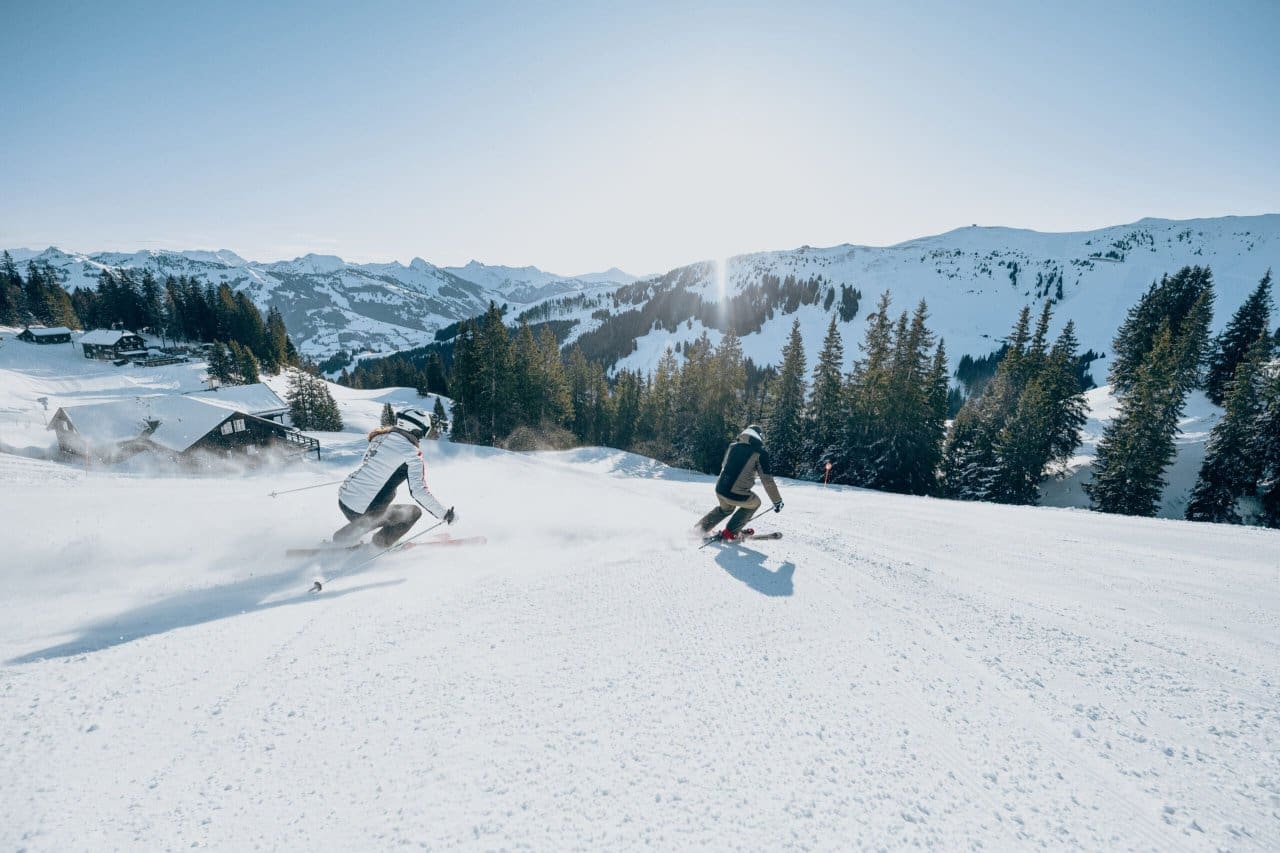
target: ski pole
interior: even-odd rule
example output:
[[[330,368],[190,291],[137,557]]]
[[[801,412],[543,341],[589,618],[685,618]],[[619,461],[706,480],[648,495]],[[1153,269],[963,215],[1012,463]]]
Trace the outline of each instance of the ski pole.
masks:
[[[387,553],[402,549],[406,544],[434,530],[446,522],[442,520],[411,537],[402,540],[388,547],[381,550],[362,561],[343,568],[329,577],[325,578],[324,583],[330,582],[335,579],[365,566]],[[324,584],[319,580],[315,580],[310,592],[318,592],[322,590]]]
[[[342,480],[338,480],[305,487],[286,490],[273,491],[269,493],[270,497],[274,498],[280,495],[303,491],[335,485],[342,483]]]

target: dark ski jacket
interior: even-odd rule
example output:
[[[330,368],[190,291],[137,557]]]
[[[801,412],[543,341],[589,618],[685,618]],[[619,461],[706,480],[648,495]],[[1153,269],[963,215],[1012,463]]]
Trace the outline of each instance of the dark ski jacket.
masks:
[[[716,493],[735,501],[749,500],[757,475],[770,499],[775,504],[781,500],[776,484],[769,470],[769,455],[759,438],[741,436],[727,450],[722,463],[722,470],[716,485]]]

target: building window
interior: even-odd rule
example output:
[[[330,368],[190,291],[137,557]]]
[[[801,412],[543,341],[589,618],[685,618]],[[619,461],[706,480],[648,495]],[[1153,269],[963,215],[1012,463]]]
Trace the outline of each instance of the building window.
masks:
[[[222,424],[220,431],[222,435],[230,435],[233,431],[233,424],[229,421]]]
[[[234,432],[241,432],[246,429],[246,425],[244,419],[238,419],[234,421]]]

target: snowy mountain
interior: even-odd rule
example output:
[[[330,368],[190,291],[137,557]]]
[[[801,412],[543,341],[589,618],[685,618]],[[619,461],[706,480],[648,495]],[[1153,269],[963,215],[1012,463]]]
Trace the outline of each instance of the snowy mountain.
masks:
[[[1153,281],[1186,265],[1210,265],[1216,286],[1215,328],[1221,328],[1268,268],[1280,269],[1280,214],[1179,221],[1149,219],[1090,232],[1051,234],[1006,228],[969,227],[884,248],[848,245],[756,253],[686,266],[617,290],[617,302],[584,297],[576,304],[555,307],[547,316],[578,321],[569,341],[584,340],[591,355],[631,368],[650,369],[666,347],[687,343],[707,329],[715,342],[731,321],[743,340],[744,353],[759,363],[776,363],[793,320],[799,318],[811,366],[832,314],[839,317],[847,357],[852,360],[865,329],[864,318],[885,290],[891,293],[894,311],[912,310],[922,298],[930,305],[930,327],[945,339],[953,366],[964,353],[977,357],[997,349],[1023,305],[1054,299],[1056,329],[1074,319],[1082,349],[1106,354],[1127,310]],[[783,283],[772,296],[761,286],[770,276]],[[845,291],[859,294],[854,311]],[[788,299],[786,279],[795,281]]]
[[[264,312],[271,305],[280,310],[295,342],[305,352],[320,359],[339,350],[387,352],[420,346],[433,340],[436,329],[483,312],[491,300],[520,311],[549,298],[608,291],[634,279],[621,271],[577,277],[560,276],[529,267],[521,269],[490,267],[474,262],[454,273],[417,258],[406,266],[398,262],[353,264],[331,255],[310,254],[292,260],[269,263],[248,262],[229,250],[205,251],[75,254],[52,248],[39,252],[19,248],[9,252],[23,266],[27,261],[46,262],[58,271],[66,288],[95,287],[101,270],[121,268],[151,271],[159,277],[185,275],[246,292]]]
[[[713,480],[600,447],[531,455],[439,442],[424,447],[432,490],[460,513],[455,536],[487,536],[483,547],[429,547],[381,557],[286,559],[285,548],[315,544],[343,523],[332,484],[356,466],[383,404],[415,401],[413,389],[358,391],[333,386],[347,430],[323,434],[324,458],[281,468],[155,476],[0,453],[0,498],[6,533],[0,569],[0,849],[426,849],[849,848],[1172,850],[1280,848],[1278,724],[1280,701],[1280,533],[1270,530],[948,501],[782,480],[786,511],[759,521],[783,540],[699,549],[685,531],[713,500]],[[0,438],[12,445],[50,444],[40,406],[199,387],[199,364],[146,369],[86,361],[73,347],[21,344],[5,329],[0,347]],[[495,484],[526,499],[517,510],[493,499]]]
[[[864,317],[885,289],[891,293],[895,310],[910,309],[922,298],[931,306],[931,327],[945,338],[953,365],[963,355],[981,356],[997,349],[1023,304],[1055,300],[1057,326],[1074,319],[1082,348],[1105,353],[1128,308],[1151,282],[1186,265],[1210,265],[1218,292],[1214,326],[1220,328],[1269,267],[1280,270],[1280,214],[1179,221],[1152,219],[1093,231],[1053,234],[1007,228],[973,226],[888,247],[847,245],[764,252],[693,264],[640,280],[619,270],[569,277],[527,267],[489,266],[473,261],[462,267],[438,267],[417,257],[411,263],[353,264],[334,256],[315,255],[267,264],[247,261],[228,251],[80,255],[55,250],[10,250],[20,263],[34,256],[62,271],[68,287],[91,286],[105,267],[149,268],[158,274],[192,275],[245,290],[261,308],[279,307],[296,342],[309,354],[321,358],[339,350],[384,352],[429,344],[438,328],[482,312],[490,300],[511,305],[511,318],[531,309],[531,320],[574,320],[568,341],[582,341],[589,355],[623,367],[650,369],[666,347],[689,342],[707,328],[716,340],[731,321],[743,339],[744,352],[758,363],[775,363],[792,320],[799,317],[811,365],[830,317],[839,316],[849,359],[864,331]],[[769,279],[780,282],[770,293]]]

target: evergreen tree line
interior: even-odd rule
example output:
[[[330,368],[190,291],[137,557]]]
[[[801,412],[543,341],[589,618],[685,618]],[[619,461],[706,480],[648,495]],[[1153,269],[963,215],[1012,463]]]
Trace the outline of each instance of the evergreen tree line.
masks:
[[[513,331],[495,305],[480,318],[459,323],[449,350],[425,348],[414,363],[366,362],[373,371],[413,370],[418,380],[433,363],[432,391],[454,396],[453,433],[456,440],[513,446],[595,444],[630,449],[681,467],[716,472],[726,444],[746,422],[764,422],[776,474],[901,492],[1020,504],[1036,504],[1041,483],[1072,456],[1080,444],[1092,353],[1080,354],[1073,321],[1051,340],[1052,301],[1034,319],[1029,306],[1021,311],[1004,346],[994,356],[965,362],[969,390],[948,431],[949,388],[945,349],[929,330],[927,305],[893,317],[886,293],[868,320],[859,356],[847,373],[837,314],[832,316],[818,360],[809,373],[798,321],[794,323],[778,368],[758,368],[743,356],[740,341],[732,328],[714,345],[707,333],[681,347],[683,359],[668,349],[649,375],[622,369],[610,380],[604,363],[578,345],[563,353],[555,331],[523,322]],[[1087,491],[1096,510],[1146,515],[1157,512],[1187,392],[1201,387],[1227,411],[1213,432],[1200,482],[1187,513],[1190,519],[1275,523],[1280,514],[1280,380],[1276,360],[1280,333],[1270,334],[1270,276],[1266,276],[1216,341],[1209,338],[1214,295],[1209,269],[1189,267],[1155,281],[1128,313],[1116,336],[1111,379],[1118,399],[1117,416],[1104,432]],[[421,380],[383,383],[426,387]]]
[[[981,391],[967,399],[952,423],[943,453],[941,493],[951,498],[1018,504],[1038,504],[1040,495],[1039,487],[1055,463],[1064,464],[1081,442],[1081,430],[1086,420],[1085,389],[1078,372],[1078,345],[1073,321],[1069,321],[1051,346],[1048,334],[1052,316],[1052,301],[1047,301],[1032,332],[1030,307],[1023,308],[999,357],[993,377],[983,383]]]
[[[1210,398],[1224,406],[1225,412],[1210,434],[1204,461],[1185,514],[1191,520],[1236,523],[1255,522],[1271,528],[1280,527],[1280,365],[1275,358],[1280,351],[1280,330],[1271,336],[1271,278],[1269,270],[1219,337],[1207,363],[1205,389]]]
[[[460,441],[499,445],[534,434],[545,444],[564,446],[580,443],[612,446],[636,451],[671,464],[705,472],[717,472],[727,442],[748,422],[764,420],[776,474],[821,481],[831,461],[831,481],[911,493],[934,492],[946,417],[947,377],[945,349],[927,328],[927,305],[891,318],[887,293],[870,319],[862,360],[846,375],[838,323],[833,315],[809,393],[798,321],[794,325],[779,369],[758,369],[743,354],[739,338],[730,328],[715,345],[706,332],[682,348],[683,360],[668,348],[650,375],[622,369],[610,380],[601,361],[590,360],[579,345],[562,354],[555,335],[544,327],[537,336],[525,322],[512,334],[496,306],[478,319],[460,324],[448,384],[454,400],[452,436]]]
[[[81,329],[82,324],[69,295],[62,286],[55,270],[46,263],[27,262],[25,279],[6,250],[0,257],[0,323],[7,325],[25,325],[64,326],[70,329]]]
[[[223,382],[256,381],[259,369],[272,373],[300,362],[299,354],[289,336],[280,312],[272,307],[265,318],[246,293],[233,291],[225,282],[217,286],[184,276],[168,276],[162,284],[150,270],[102,270],[96,289],[77,288],[68,295],[52,266],[30,262],[24,279],[7,251],[0,255],[0,323],[62,325],[71,328],[119,328],[165,336],[174,340],[220,342],[211,358],[211,371]]]
[[[1114,341],[1115,358],[1110,377],[1119,401],[1117,415],[1105,430],[1095,459],[1093,481],[1084,486],[1097,510],[1150,517],[1158,511],[1166,482],[1165,472],[1176,454],[1175,440],[1189,391],[1199,388],[1227,410],[1210,435],[1203,466],[1185,514],[1188,519],[1240,523],[1247,518],[1274,527],[1280,520],[1280,392],[1275,361],[1279,339],[1270,332],[1270,272],[1264,277],[1218,338],[1210,339],[1214,297],[1211,269],[1188,267],[1153,284],[1128,313]]]

